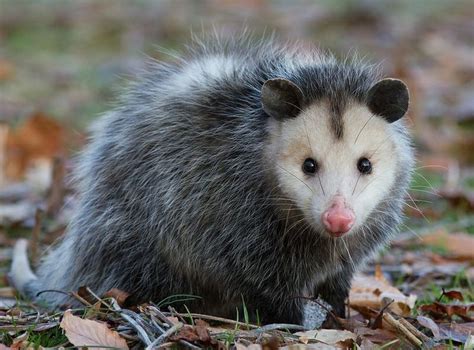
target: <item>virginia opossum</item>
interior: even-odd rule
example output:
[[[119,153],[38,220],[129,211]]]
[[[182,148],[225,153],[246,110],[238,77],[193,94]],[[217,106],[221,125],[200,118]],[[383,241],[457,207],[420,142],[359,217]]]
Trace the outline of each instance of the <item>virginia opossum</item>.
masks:
[[[115,109],[105,115],[95,127],[90,144],[82,155],[78,169],[78,202],[75,214],[62,241],[44,258],[35,275],[30,270],[23,255],[17,252],[12,269],[12,278],[19,290],[33,298],[41,290],[73,291],[85,284],[100,294],[114,287],[129,292],[140,302],[158,301],[175,294],[189,294],[202,297],[189,305],[191,310],[232,317],[243,299],[248,310],[258,311],[262,322],[303,322],[304,297],[321,296],[342,316],[352,276],[359,266],[391,238],[401,220],[403,204],[413,165],[413,152],[403,117],[408,109],[409,95],[405,83],[394,79],[379,79],[377,70],[357,59],[349,59],[339,62],[332,56],[311,48],[262,40],[255,43],[245,39],[198,41],[173,64],[153,62],[122,98]],[[38,297],[53,306],[72,302],[69,296],[49,291]]]

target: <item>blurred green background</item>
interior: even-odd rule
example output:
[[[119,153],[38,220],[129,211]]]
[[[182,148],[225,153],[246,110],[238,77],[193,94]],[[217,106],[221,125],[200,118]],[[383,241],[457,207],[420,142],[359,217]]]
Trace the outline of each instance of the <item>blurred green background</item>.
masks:
[[[374,62],[381,62],[384,74],[406,80],[412,95],[409,117],[413,128],[419,161],[419,176],[415,176],[413,189],[420,189],[416,194],[420,207],[429,199],[423,214],[436,220],[447,217],[457,221],[458,215],[451,210],[453,206],[462,208],[462,215],[471,215],[474,207],[474,171],[474,11],[474,1],[429,1],[389,0],[337,1],[200,0],[191,1],[153,0],[124,1],[120,0],[30,0],[0,0],[0,121],[10,126],[19,125],[36,111],[59,121],[74,133],[82,134],[91,121],[111,106],[118,93],[142,66],[146,56],[172,61],[172,56],[163,54],[161,48],[179,52],[190,39],[190,34],[214,31],[229,35],[247,29],[258,35],[269,35],[274,32],[283,40],[298,40],[330,50],[342,58],[355,52]],[[443,189],[446,201],[433,200],[433,193]]]
[[[437,126],[444,120],[456,123],[472,119],[474,92],[473,33],[474,3],[470,1],[390,1],[386,0],[340,1],[198,0],[193,1],[153,0],[63,0],[0,0],[0,119],[10,121],[27,116],[35,109],[83,128],[99,113],[107,109],[125,78],[130,78],[141,65],[145,55],[167,60],[173,59],[158,52],[157,47],[180,50],[189,42],[191,31],[197,33],[215,30],[229,35],[247,28],[257,34],[276,32],[281,38],[312,43],[343,56],[355,51],[375,62],[382,62],[385,73],[408,80],[413,94],[412,117],[419,119],[429,118]]]

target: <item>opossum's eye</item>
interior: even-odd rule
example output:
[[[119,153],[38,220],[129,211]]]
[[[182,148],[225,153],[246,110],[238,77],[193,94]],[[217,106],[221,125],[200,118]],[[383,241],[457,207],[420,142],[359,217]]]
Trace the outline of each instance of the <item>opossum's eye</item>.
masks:
[[[363,157],[359,159],[357,165],[359,171],[363,174],[370,174],[372,171],[372,166],[371,162],[367,158]]]
[[[304,162],[302,168],[304,172],[305,173],[309,175],[315,174],[318,169],[318,165],[317,163],[314,159],[310,158],[306,158]]]

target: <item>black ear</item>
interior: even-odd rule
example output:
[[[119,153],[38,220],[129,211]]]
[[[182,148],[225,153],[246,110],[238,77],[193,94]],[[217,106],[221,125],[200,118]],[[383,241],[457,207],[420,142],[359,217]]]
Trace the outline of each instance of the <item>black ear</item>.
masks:
[[[286,79],[280,78],[268,80],[264,83],[261,92],[261,100],[264,111],[269,115],[280,120],[287,118],[292,118],[297,116],[301,110],[303,98],[303,94],[300,88],[294,83]]]
[[[409,103],[409,94],[407,86],[400,80],[388,78],[379,81],[368,91],[367,104],[371,112],[382,117],[390,123],[394,122],[403,117],[407,111]]]

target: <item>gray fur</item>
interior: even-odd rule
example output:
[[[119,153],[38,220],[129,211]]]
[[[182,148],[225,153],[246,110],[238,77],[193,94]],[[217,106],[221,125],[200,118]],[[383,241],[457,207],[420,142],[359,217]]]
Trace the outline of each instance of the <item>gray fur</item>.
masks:
[[[79,200],[76,212],[63,239],[44,259],[37,271],[38,279],[30,282],[27,289],[36,292],[47,289],[73,291],[85,284],[100,294],[114,287],[130,292],[140,301],[157,301],[174,294],[194,294],[204,298],[189,305],[192,310],[231,317],[244,298],[248,310],[257,310],[265,322],[303,322],[303,300],[297,297],[321,294],[341,315],[354,269],[387,242],[401,220],[401,211],[412,165],[412,157],[406,130],[401,121],[391,124],[408,154],[398,155],[400,166],[396,181],[388,197],[380,203],[359,233],[335,240],[319,234],[302,222],[285,223],[287,216],[279,210],[278,198],[282,196],[263,152],[269,136],[267,126],[269,118],[262,109],[260,95],[263,83],[270,78],[286,78],[301,88],[304,95],[303,107],[319,99],[326,98],[333,102],[335,113],[341,113],[344,101],[349,98],[364,103],[370,88],[379,78],[373,69],[356,60],[340,63],[329,55],[277,45],[270,41],[253,44],[247,38],[224,42],[213,39],[214,45],[198,41],[177,64],[150,63],[147,70],[110,113],[104,116],[96,126],[89,145],[80,158],[78,173]],[[57,293],[42,293],[41,298],[54,306],[72,302],[67,296]],[[213,57],[220,57],[220,67],[210,66]]]

